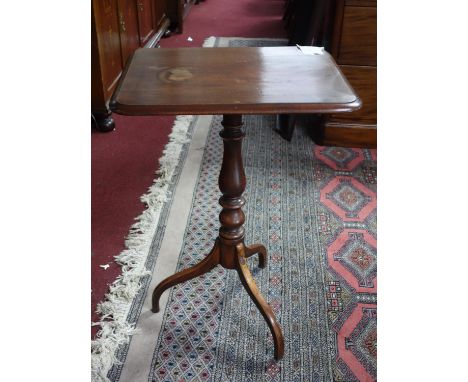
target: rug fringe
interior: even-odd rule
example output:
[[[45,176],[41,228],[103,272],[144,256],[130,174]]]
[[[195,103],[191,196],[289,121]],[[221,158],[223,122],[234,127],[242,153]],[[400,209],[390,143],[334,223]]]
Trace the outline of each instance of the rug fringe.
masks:
[[[214,36],[212,36],[205,39],[204,42],[202,46],[205,47],[214,47],[215,45],[216,37]]]
[[[194,116],[177,116],[167,144],[159,161],[160,167],[156,173],[158,177],[141,200],[147,205],[147,209],[137,218],[137,222],[133,224],[125,243],[127,249],[115,257],[117,263],[121,265],[122,272],[110,287],[104,301],[100,302],[97,306],[96,312],[100,315],[100,321],[91,324],[101,326],[95,340],[91,342],[92,358],[92,381],[98,382],[108,382],[107,374],[113,365],[119,362],[115,355],[117,348],[129,342],[131,337],[136,331],[134,325],[127,322],[127,316],[132,301],[140,290],[142,277],[152,273],[146,269],[145,264],[154,234],[158,224],[163,204],[169,199],[169,186],[178,163],[183,145],[188,142],[187,132]]]
[[[178,163],[183,145],[188,142],[187,131],[194,117],[189,115],[187,116],[177,116],[167,144],[159,161],[160,167],[156,173],[158,176],[146,194],[141,197],[141,201],[147,205],[147,209],[138,217],[132,226],[125,242],[127,249],[115,257],[117,263],[121,266],[122,272],[111,285],[103,301],[98,304],[96,311],[100,317],[100,321],[92,324],[94,326],[99,325],[101,328],[91,343],[91,366],[93,382],[109,382],[107,374],[114,364],[120,364],[115,355],[116,351],[120,346],[128,343],[132,335],[136,333],[135,325],[127,322],[127,317],[132,301],[141,287],[141,278],[152,273],[146,269],[145,264],[163,205],[169,198],[169,186]],[[203,47],[215,46],[216,37],[211,36],[204,41]]]

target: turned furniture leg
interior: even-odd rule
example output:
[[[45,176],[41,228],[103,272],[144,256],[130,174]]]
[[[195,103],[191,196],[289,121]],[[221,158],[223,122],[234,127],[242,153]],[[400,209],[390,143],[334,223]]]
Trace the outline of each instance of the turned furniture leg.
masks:
[[[246,247],[244,243],[244,226],[245,216],[242,210],[245,201],[242,195],[246,186],[246,180],[243,165],[241,148],[244,135],[242,128],[242,115],[224,115],[222,123],[223,129],[220,134],[224,142],[223,160],[219,180],[219,186],[222,196],[219,201],[222,207],[220,218],[221,227],[219,233],[221,252],[221,263],[225,268],[237,270],[243,285],[267,322],[273,337],[275,350],[274,349],[275,360],[282,359],[284,352],[284,342],[281,329],[270,307],[260,293],[245,262],[246,252],[248,257],[259,252],[259,264],[262,268],[266,263],[266,250],[264,246],[258,244]]]
[[[259,253],[259,267],[264,268],[267,262],[267,255],[266,248],[259,243],[247,247],[244,243],[244,226],[245,216],[242,210],[245,201],[242,195],[246,186],[246,180],[242,160],[241,148],[244,135],[242,128],[242,115],[224,115],[222,123],[224,128],[220,133],[224,146],[223,157],[219,180],[219,187],[222,194],[219,200],[222,209],[219,216],[220,226],[219,235],[210,254],[198,264],[190,268],[181,271],[167,278],[157,285],[153,292],[152,301],[152,311],[156,313],[159,309],[159,299],[163,292],[174,285],[191,279],[209,271],[219,264],[228,269],[236,269],[244,287],[267,322],[273,337],[275,349],[274,354],[276,360],[282,359],[284,352],[284,341],[281,329],[270,307],[258,289],[246,264],[246,258]]]
[[[152,299],[152,312],[156,313],[159,312],[159,301],[162,294],[167,289],[180,283],[184,282],[211,271],[215,266],[219,264],[219,247],[218,240],[216,240],[211,252],[199,263],[187,269],[185,269],[165,279],[156,286],[153,292]]]
[[[266,321],[270,329],[274,342],[274,356],[276,360],[280,360],[284,354],[284,339],[279,325],[270,306],[267,303],[261,294],[256,284],[246,263],[244,245],[240,242],[236,247],[237,251],[236,255],[237,267],[237,271],[244,287]]]

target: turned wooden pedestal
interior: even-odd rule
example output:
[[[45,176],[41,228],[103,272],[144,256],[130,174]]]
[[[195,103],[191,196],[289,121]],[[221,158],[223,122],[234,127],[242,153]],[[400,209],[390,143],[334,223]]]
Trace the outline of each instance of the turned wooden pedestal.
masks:
[[[284,355],[284,341],[281,329],[270,307],[259,291],[246,264],[246,258],[258,253],[260,268],[265,267],[267,262],[266,248],[261,244],[246,245],[244,241],[244,226],[245,216],[242,209],[245,202],[242,195],[247,185],[242,161],[241,148],[244,135],[242,128],[242,114],[331,113],[352,111],[360,107],[360,101],[328,53],[321,55],[305,55],[295,47],[277,47],[273,48],[212,48],[150,49],[138,50],[129,61],[110,103],[111,111],[127,115],[190,114],[223,114],[221,137],[224,143],[224,150],[219,180],[221,211],[219,217],[221,225],[218,236],[210,253],[199,264],[179,272],[164,280],[154,289],[152,299],[152,312],[159,312],[159,301],[163,292],[173,286],[203,274],[220,265],[227,269],[236,270],[245,289],[264,317],[273,336],[275,360],[279,360]]]
[[[198,264],[190,268],[181,271],[167,278],[157,285],[153,292],[152,303],[152,311],[156,313],[159,309],[159,299],[165,290],[175,285],[201,275],[212,270],[215,266],[220,265],[227,269],[236,269],[244,287],[267,322],[273,337],[275,348],[275,359],[282,359],[284,352],[284,341],[281,329],[270,307],[260,293],[250,272],[245,259],[255,254],[259,254],[259,267],[264,268],[267,262],[267,253],[265,248],[261,243],[248,246],[244,243],[244,226],[245,216],[242,210],[245,201],[242,195],[246,186],[246,182],[241,153],[241,145],[245,134],[242,130],[242,115],[224,115],[222,123],[224,129],[221,131],[220,135],[224,142],[224,149],[222,165],[219,178],[219,188],[223,195],[219,201],[222,208],[219,218],[221,225],[218,236],[210,253]]]

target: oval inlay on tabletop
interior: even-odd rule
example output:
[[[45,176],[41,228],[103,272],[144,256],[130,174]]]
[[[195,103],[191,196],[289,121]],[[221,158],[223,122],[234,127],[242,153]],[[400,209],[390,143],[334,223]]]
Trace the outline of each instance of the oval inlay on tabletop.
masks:
[[[178,67],[174,68],[167,69],[163,71],[159,74],[159,78],[164,82],[173,82],[184,81],[189,79],[193,77],[193,74],[186,68],[181,67],[177,68]]]

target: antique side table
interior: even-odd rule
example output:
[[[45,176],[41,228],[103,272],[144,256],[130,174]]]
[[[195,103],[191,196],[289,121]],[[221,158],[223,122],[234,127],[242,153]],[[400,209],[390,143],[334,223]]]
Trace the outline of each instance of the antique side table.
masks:
[[[210,253],[199,264],[179,272],[162,281],[153,291],[152,302],[152,312],[158,312],[160,295],[167,289],[177,284],[191,279],[211,270],[217,265],[236,270],[244,287],[265,319],[273,336],[275,360],[281,359],[284,353],[284,341],[281,329],[270,307],[260,293],[244,259],[259,253],[259,267],[265,267],[267,260],[266,248],[261,244],[245,245],[244,240],[244,215],[242,208],[245,202],[242,195],[246,186],[241,150],[242,141],[244,136],[242,114],[317,113],[335,113],[352,111],[360,107],[361,102],[329,54],[307,55],[296,47],[248,48],[207,48],[143,49],[137,50],[130,59],[111,100],[110,107],[113,112],[128,115],[185,115],[223,114],[221,137],[225,144],[219,180],[219,187],[222,195],[219,201],[222,208],[219,216],[220,224],[219,234]]]

